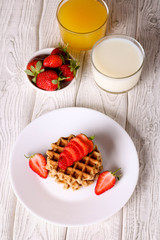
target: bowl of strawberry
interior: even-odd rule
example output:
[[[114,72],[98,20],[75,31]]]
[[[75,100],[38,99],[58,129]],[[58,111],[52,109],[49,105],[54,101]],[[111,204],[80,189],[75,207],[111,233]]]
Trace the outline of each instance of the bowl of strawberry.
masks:
[[[77,63],[69,53],[65,47],[64,49],[61,45],[60,47],[54,48],[48,48],[40,50],[34,53],[27,65],[25,72],[27,75],[27,79],[31,86],[37,90],[37,89],[44,92],[48,92],[60,90],[66,87],[71,83],[74,78],[75,80],[76,73],[79,66]]]

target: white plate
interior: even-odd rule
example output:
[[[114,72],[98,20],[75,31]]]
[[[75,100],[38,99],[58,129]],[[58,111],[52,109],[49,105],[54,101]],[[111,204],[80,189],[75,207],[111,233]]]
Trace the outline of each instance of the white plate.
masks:
[[[10,158],[10,175],[13,189],[17,197],[27,208],[40,217],[56,224],[67,226],[76,226],[85,225],[101,221],[107,219],[118,211],[124,206],[131,196],[135,188],[137,182],[139,170],[139,163],[136,150],[130,137],[122,127],[109,117],[97,111],[85,108],[78,108],[64,108],[55,110],[40,117],[29,124],[21,133],[17,140]],[[57,141],[62,136],[67,136],[72,133],[75,134],[83,133],[89,136],[95,135],[95,142],[102,154],[104,170],[114,170],[118,168],[122,168],[122,178],[117,182],[113,188],[98,196],[94,193],[95,183],[87,187],[82,187],[79,191],[74,191],[70,189],[64,190],[62,185],[56,183],[50,176],[46,179],[42,179],[29,168],[28,159],[24,158],[24,154],[29,155],[38,152],[45,154],[46,150],[50,148],[50,144]]]

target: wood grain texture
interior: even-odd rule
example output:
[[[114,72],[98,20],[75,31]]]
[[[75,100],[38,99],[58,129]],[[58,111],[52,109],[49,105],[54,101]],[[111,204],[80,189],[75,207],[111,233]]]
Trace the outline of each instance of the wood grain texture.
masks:
[[[17,240],[24,239],[34,239],[32,240],[41,239],[48,239],[46,240],[53,239],[65,239],[65,233],[66,229],[62,227],[58,227],[36,217],[31,213],[26,210],[23,205],[22,206],[18,200],[15,213],[14,229],[13,234],[13,239]],[[39,1],[38,6],[39,6],[37,9],[37,2],[35,1],[31,3],[32,9],[28,9],[28,5],[26,10],[30,12],[30,24],[29,27],[35,30],[34,37],[30,42],[37,42],[36,49],[30,49],[32,55],[36,50],[48,47],[53,47],[53,45],[57,43],[53,37],[52,32],[53,34],[53,29],[57,31],[56,26],[54,29],[55,17],[54,19],[56,8],[56,2],[58,3],[58,1],[44,1]],[[50,96],[44,94],[38,93],[30,88],[33,95],[33,101],[29,108],[31,112],[30,121],[47,112],[54,109],[59,107],[58,100],[55,94],[54,98],[51,94]],[[36,20],[34,13],[35,8],[37,13]],[[23,19],[23,25],[26,25],[25,19]],[[37,21],[37,24],[33,24],[33,20]],[[27,34],[27,39],[30,35],[30,32],[28,32],[29,36]],[[22,12],[22,19],[23,17],[23,10]],[[28,0],[28,4],[31,2]],[[31,15],[31,12],[33,12],[33,15]],[[59,38],[59,34],[57,40],[57,42]]]
[[[1,34],[0,63],[0,143],[1,150],[0,155],[0,239],[5,240],[95,240],[103,240],[107,239],[118,240],[130,240],[135,239],[156,240],[160,239],[160,232],[159,228],[160,220],[160,209],[159,205],[160,201],[159,185],[160,181],[159,160],[160,152],[159,148],[160,142],[160,127],[159,123],[160,115],[160,102],[159,98],[160,80],[160,55],[159,51],[160,47],[160,19],[159,17],[160,5],[158,0],[138,0],[134,1],[130,0],[106,0],[110,11],[107,34],[114,33],[121,33],[136,37],[144,47],[146,54],[146,58],[143,72],[139,83],[133,90],[128,93],[117,95],[107,93],[99,88],[94,81],[91,70],[91,63],[90,59],[91,51],[86,52],[78,52],[71,50],[72,55],[79,60],[81,66],[78,72],[76,79],[67,91],[51,94],[46,94],[38,93],[31,88],[25,80],[26,77],[24,71],[27,62],[34,51],[48,47],[56,47],[61,40],[56,19],[56,10],[60,0],[33,0],[15,1],[8,0],[6,1],[0,1],[0,30]],[[109,219],[100,223],[84,227],[68,228],[57,226],[47,222],[33,215],[18,201],[13,193],[9,180],[9,174],[8,170],[9,160],[9,155],[18,135],[25,126],[33,120],[42,115],[55,109],[73,106],[78,106],[91,108],[106,114],[115,120],[124,128],[125,128],[133,140],[137,149],[140,161],[140,175],[137,187],[132,197],[123,209]]]
[[[25,239],[45,239],[49,240],[50,239],[54,240],[59,239],[65,239],[66,228],[62,227],[58,227],[54,225],[39,219],[34,216],[29,212],[18,202],[16,209],[16,215],[14,223],[14,240]],[[72,85],[68,87],[68,92],[63,91],[58,93],[59,92],[55,92],[50,94],[45,94],[33,91],[32,91],[34,95],[33,104],[31,109],[32,113],[30,121],[50,111],[58,108],[71,106],[75,106],[75,97],[80,79],[81,73],[81,68],[78,72],[76,81]],[[37,26],[38,28],[36,38],[38,39],[37,44],[38,48],[40,49],[48,47],[57,47],[60,41],[60,37],[58,29],[56,23],[55,14],[57,6],[59,1],[44,1],[42,5],[40,5],[44,7],[39,9],[39,16],[37,20],[39,25]],[[83,52],[81,56],[81,54],[72,51],[73,57],[77,58],[81,63],[83,60]],[[34,9],[36,5],[36,2],[33,6]]]
[[[0,132],[1,158],[0,189],[0,239],[5,240],[13,239],[13,229],[15,212],[16,200],[9,181],[9,156],[17,136],[20,132],[30,121],[32,113],[32,103],[34,98],[24,79],[25,75],[23,71],[24,67],[24,63],[26,63],[27,50],[25,44],[30,45],[34,48],[36,48],[36,40],[33,38],[26,39],[31,25],[29,15],[31,15],[35,21],[38,14],[33,14],[32,4],[28,2],[3,1],[1,4],[1,12],[0,16],[1,24],[1,43],[0,74],[1,78],[0,85],[0,103],[1,101],[0,118],[1,125]],[[32,29],[33,35],[36,35],[36,21],[35,22],[34,29]],[[22,35],[22,29],[25,22],[26,28]],[[23,112],[25,108],[27,112]]]
[[[123,224],[123,239],[147,239],[145,240],[154,239],[152,240],[160,239],[160,231],[159,227],[160,221],[160,193],[159,184],[160,180],[159,169],[160,152],[159,148],[160,142],[160,127],[159,123],[160,115],[160,102],[159,98],[160,80],[160,71],[159,67],[160,63],[160,18],[159,20],[160,5],[159,1],[139,1],[138,12],[138,22],[137,26],[136,37],[145,49],[146,57],[144,67],[140,81],[136,88],[128,94],[128,106],[127,129],[134,142],[138,152],[140,163],[140,170],[139,179],[135,193],[124,210],[124,215],[126,220]],[[131,208],[132,210],[132,216],[131,213]]]
[[[122,219],[122,211],[119,212],[109,219],[100,223],[96,224],[94,224],[84,227],[68,228],[66,236],[66,240],[74,239],[75,240],[96,240],[117,239],[121,239],[121,224],[120,219]],[[99,206],[94,206],[97,207]]]

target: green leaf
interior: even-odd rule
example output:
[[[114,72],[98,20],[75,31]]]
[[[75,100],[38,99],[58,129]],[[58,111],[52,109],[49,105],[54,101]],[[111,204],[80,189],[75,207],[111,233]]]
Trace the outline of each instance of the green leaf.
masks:
[[[70,62],[70,66],[69,66],[72,73],[73,71],[74,77],[76,74],[76,72],[79,67],[80,67],[79,63],[78,63],[73,59],[71,59]]]
[[[54,84],[57,84],[58,82],[58,80],[52,80],[53,85]]]
[[[63,55],[61,54],[58,55],[61,57],[63,64],[65,64],[65,59]]]
[[[36,72],[35,68],[32,66],[31,65],[31,70],[34,74]]]
[[[90,136],[89,139],[92,140],[96,137],[94,136]]]
[[[36,83],[36,78],[35,76],[32,80],[32,82]]]
[[[30,70],[26,69],[25,72],[26,74],[30,76],[34,76],[34,75]]]
[[[42,61],[38,61],[36,64],[36,71],[39,71],[41,69],[42,65]]]
[[[44,67],[43,69],[40,70],[40,73],[45,71]]]
[[[62,81],[70,77],[66,77],[60,76],[58,79],[58,81]]]

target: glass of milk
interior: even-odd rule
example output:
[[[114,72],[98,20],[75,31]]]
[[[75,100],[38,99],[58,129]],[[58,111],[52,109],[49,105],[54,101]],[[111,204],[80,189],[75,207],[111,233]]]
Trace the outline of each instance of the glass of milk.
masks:
[[[137,83],[140,77],[143,66],[145,55],[143,48],[138,41],[131,37],[124,35],[111,35],[103,38],[98,41],[93,47],[91,57],[93,74],[96,82],[101,88],[109,92],[114,93],[121,93],[126,92],[134,87]]]

